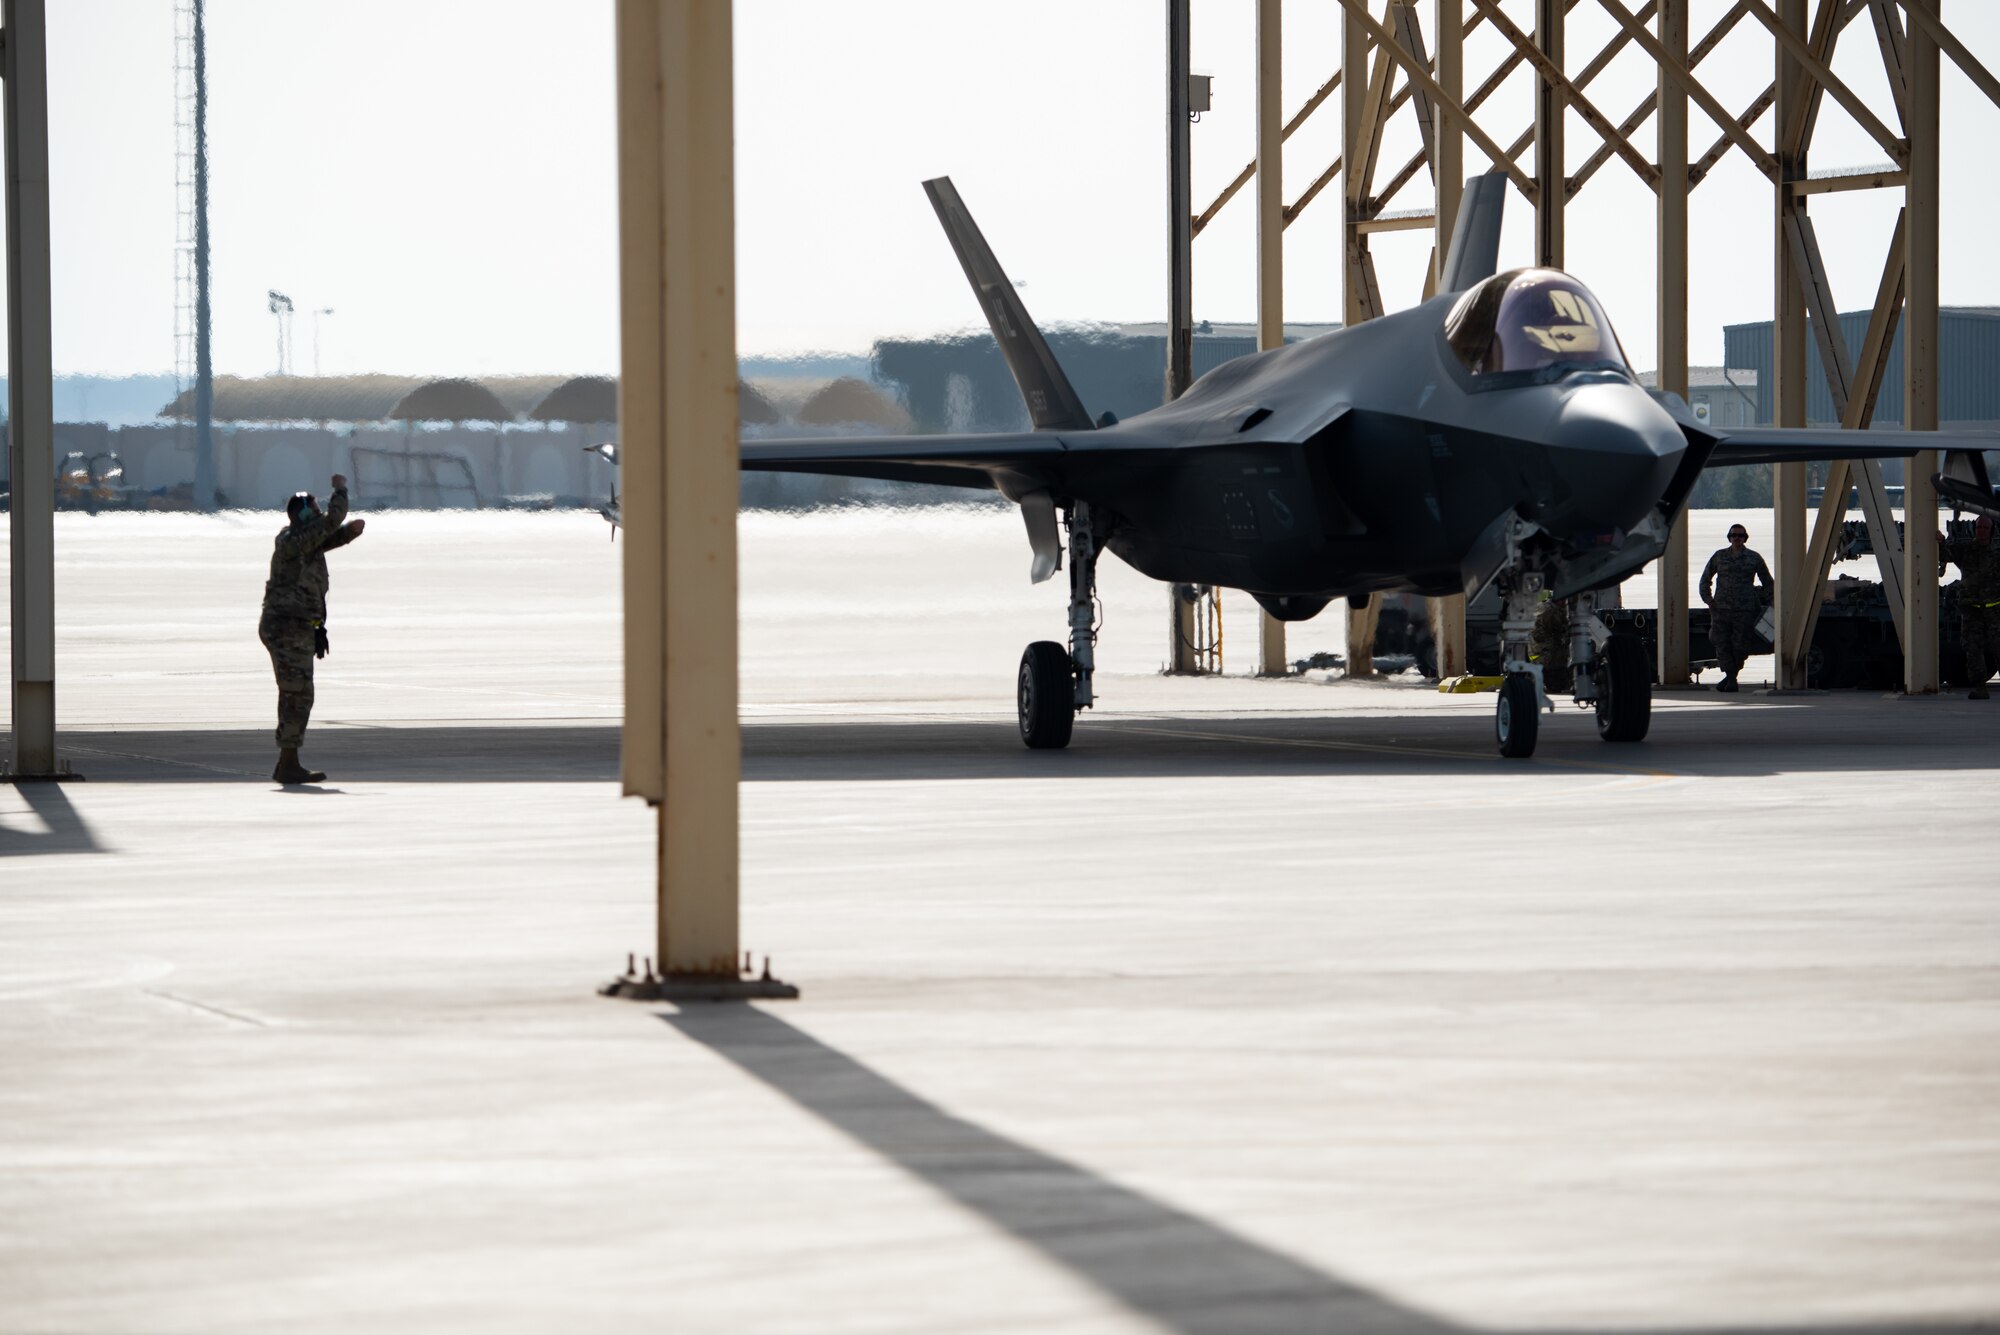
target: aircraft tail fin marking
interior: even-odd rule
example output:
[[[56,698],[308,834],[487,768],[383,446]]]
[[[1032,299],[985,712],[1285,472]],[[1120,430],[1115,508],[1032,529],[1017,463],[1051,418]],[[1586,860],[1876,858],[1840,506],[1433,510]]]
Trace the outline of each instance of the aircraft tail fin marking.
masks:
[[[1027,406],[1033,427],[1038,430],[1087,430],[1095,425],[964,205],[948,176],[924,182],[924,187],[978,300]]]
[[[1465,185],[1438,291],[1443,294],[1463,291],[1497,272],[1501,228],[1508,181],[1504,173],[1496,170],[1470,179]]]

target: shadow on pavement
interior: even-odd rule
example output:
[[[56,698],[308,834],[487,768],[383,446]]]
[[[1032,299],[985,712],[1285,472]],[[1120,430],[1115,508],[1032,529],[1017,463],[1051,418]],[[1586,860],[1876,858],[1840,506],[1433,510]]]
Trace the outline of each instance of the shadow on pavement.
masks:
[[[1010,716],[750,717],[742,726],[745,782],[1300,776],[1352,777],[1601,774],[1749,777],[1804,773],[1993,770],[2000,765],[2000,713],[1953,700],[1918,703],[1805,699],[1773,705],[1658,711],[1646,742],[1616,746],[1598,740],[1592,717],[1565,704],[1542,724],[1542,744],[1531,761],[1503,761],[1495,753],[1485,712],[1460,709],[1377,712],[1084,716],[1067,751],[1031,752],[1022,747]],[[329,782],[615,782],[619,771],[620,730],[616,722],[540,723],[364,724],[333,721],[310,734],[303,759],[329,773]],[[273,755],[268,732],[260,729],[69,732],[60,737],[60,751],[95,781],[267,782]]]
[[[1166,1329],[1190,1335],[1325,1331],[1440,1332],[1457,1329],[1327,1275],[1304,1263],[1060,1159],[999,1136],[928,1102],[770,1013],[741,1005],[705,1005],[662,1016],[666,1023],[724,1057],[871,1150]]]
[[[659,1017],[676,1031],[713,1051],[848,1137],[1165,1329],[1187,1335],[1297,1335],[1304,1332],[1423,1332],[1427,1335],[1488,1330],[1527,1335],[1513,1328],[1462,1325],[1419,1312],[1077,1165],[996,1134],[924,1099],[769,1012],[741,1003],[701,1003]],[[1988,1320],[1948,1320],[1662,1327],[1653,1335],[1811,1335],[1922,1335],[1994,1329]],[[1547,1328],[1538,1335],[1593,1335],[1587,1328]]]
[[[30,782],[14,784],[0,784],[0,800],[10,793],[19,795],[47,827],[46,833],[33,833],[12,828],[0,818],[0,857],[78,853],[87,854],[105,851],[63,790],[64,785],[56,782]]]

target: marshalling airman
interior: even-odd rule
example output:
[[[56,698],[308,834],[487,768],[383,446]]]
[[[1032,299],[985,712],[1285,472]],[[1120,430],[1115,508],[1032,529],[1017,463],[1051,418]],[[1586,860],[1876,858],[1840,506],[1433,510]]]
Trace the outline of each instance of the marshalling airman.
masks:
[[[365,529],[365,520],[344,521],[349,507],[345,476],[334,474],[329,505],[323,514],[311,492],[298,492],[287,501],[288,525],[276,535],[258,633],[270,655],[278,689],[277,764],[272,777],[276,783],[291,785],[323,781],[325,773],[305,768],[299,758],[314,699],[314,661],[331,651],[325,627],[329,578],[324,553],[355,540]]]

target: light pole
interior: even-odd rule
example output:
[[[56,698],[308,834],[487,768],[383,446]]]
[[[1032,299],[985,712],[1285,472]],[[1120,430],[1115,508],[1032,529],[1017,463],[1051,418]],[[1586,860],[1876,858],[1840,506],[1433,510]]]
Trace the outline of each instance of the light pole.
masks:
[[[290,326],[294,305],[288,296],[274,289],[267,291],[267,308],[277,319],[278,375],[287,375],[290,370]]]
[[[336,314],[334,308],[314,308],[313,313],[313,350],[314,358],[313,365],[315,378],[321,376],[320,341],[320,317]]]
[[[211,306],[208,167],[206,135],[207,93],[204,0],[193,0],[192,13],[194,206],[193,258],[195,287],[195,403],[196,463],[193,499],[197,509],[207,514],[216,508],[216,486],[213,432],[212,310]]]

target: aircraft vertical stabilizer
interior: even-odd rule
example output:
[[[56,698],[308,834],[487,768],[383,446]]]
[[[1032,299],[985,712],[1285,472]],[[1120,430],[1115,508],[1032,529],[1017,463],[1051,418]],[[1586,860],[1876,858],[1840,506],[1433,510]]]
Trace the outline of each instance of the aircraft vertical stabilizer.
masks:
[[[1467,180],[1463,193],[1438,290],[1440,294],[1464,291],[1497,272],[1498,256],[1507,185],[1507,175],[1496,170]]]
[[[975,293],[1027,406],[1035,430],[1084,430],[1093,427],[1090,417],[985,241],[948,177],[940,177],[923,184]]]

